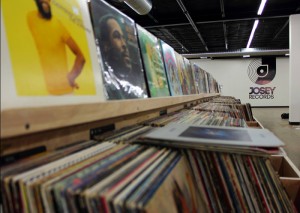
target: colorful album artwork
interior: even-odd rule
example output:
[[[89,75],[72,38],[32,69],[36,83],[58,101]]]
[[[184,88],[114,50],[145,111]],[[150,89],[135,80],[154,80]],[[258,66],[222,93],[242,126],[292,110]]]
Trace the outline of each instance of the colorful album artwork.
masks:
[[[200,67],[200,81],[199,85],[201,93],[209,93],[209,92],[207,88],[206,76],[206,72],[202,69]]]
[[[209,72],[208,74],[205,70],[204,72],[204,80],[206,93],[210,93],[209,80],[208,81],[209,77]]]
[[[185,75],[188,80],[189,95],[190,94],[195,94],[196,92],[194,80],[194,76],[193,74],[192,67],[189,60],[186,58],[182,58],[184,59],[185,71]]]
[[[183,55],[181,55],[175,51],[176,63],[177,61],[178,74],[181,85],[182,91],[184,95],[186,95],[190,94],[189,91],[189,87],[188,78],[186,76],[185,71],[185,67],[184,60],[182,56]]]
[[[110,5],[103,1],[95,0],[90,1],[91,11],[96,42],[99,49],[99,60],[103,68],[103,77],[107,99],[112,100],[119,99],[148,98],[147,91],[146,82],[139,49],[136,30],[134,21]]]
[[[195,64],[192,65],[192,70],[194,74],[194,79],[196,92],[197,94],[201,93],[200,90],[200,85],[199,87],[200,79],[200,68]]]
[[[137,25],[138,32],[138,36],[140,44],[142,55],[144,65],[149,89],[151,97],[157,97],[170,96],[168,84],[163,61],[161,50],[158,38],[143,28],[141,26]]]
[[[214,79],[212,75],[209,73],[208,74],[208,79],[207,77],[208,81],[209,93],[215,93],[214,83]]]
[[[161,40],[160,39],[161,44],[164,61],[168,79],[170,91],[172,96],[183,95],[180,82],[178,75],[178,71],[174,49],[171,47],[166,43]]]
[[[99,65],[97,64],[96,49],[88,9],[86,2],[79,0],[68,0],[70,1],[58,0],[52,1],[48,0],[42,1],[29,0],[20,2],[10,1],[3,1],[1,4],[1,53],[3,53],[3,58],[1,55],[1,73],[4,80],[0,82],[4,84],[4,88],[11,88],[4,95],[10,96],[4,106],[5,108],[16,107],[20,104],[23,106],[58,105],[71,103],[96,102],[103,100],[102,83],[101,75],[99,75]]]
[[[195,81],[198,85],[199,94],[200,93],[207,93],[207,91],[205,79],[205,71],[198,66],[197,64],[193,64],[193,71],[195,75]]]

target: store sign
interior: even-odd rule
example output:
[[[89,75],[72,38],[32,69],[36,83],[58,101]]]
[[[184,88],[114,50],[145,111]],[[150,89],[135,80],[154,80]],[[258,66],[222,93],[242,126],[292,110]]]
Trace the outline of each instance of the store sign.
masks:
[[[251,62],[248,67],[247,73],[250,80],[254,83],[258,85],[264,85],[270,83],[275,78],[276,72],[276,57],[264,57],[261,59],[256,59]],[[274,99],[274,92],[276,88],[277,87],[266,87],[252,86],[254,87],[250,87],[249,98],[250,99]]]
[[[250,99],[274,99],[274,90],[277,88],[275,87],[250,87],[249,98]]]

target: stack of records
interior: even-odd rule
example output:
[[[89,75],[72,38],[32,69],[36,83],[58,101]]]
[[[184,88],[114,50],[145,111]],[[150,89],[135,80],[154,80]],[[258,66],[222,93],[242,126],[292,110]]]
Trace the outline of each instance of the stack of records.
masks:
[[[183,110],[179,112],[170,114],[169,115],[165,115],[147,122],[146,121],[146,125],[159,126],[164,126],[171,122],[182,123],[197,125],[205,125],[224,126],[247,127],[247,125],[244,119],[240,116],[240,117],[231,112],[202,111],[190,109],[191,110]]]
[[[16,175],[5,177],[2,183],[3,189],[4,208],[5,212],[186,212],[261,212],[268,211],[293,212],[293,206],[273,170],[269,161],[265,157],[194,150],[180,150],[138,145],[111,145],[108,149],[107,144],[103,145],[106,149],[93,156],[82,161],[78,160],[78,156],[72,155],[62,159]]]
[[[246,121],[254,121],[254,120],[250,103],[244,104],[240,104],[228,103],[224,103],[216,102],[218,103],[212,102],[205,102],[207,103],[202,103],[192,108],[195,110],[205,111],[220,112],[227,112],[231,114],[230,116],[236,118],[240,118],[245,120]]]
[[[294,210],[289,199],[286,195],[283,188],[275,174],[270,162],[267,158],[242,155],[220,153],[218,152],[208,152],[191,150],[187,150],[186,154],[193,172],[194,177],[197,182],[196,189],[200,196],[204,201],[204,205],[203,212],[294,212]]]
[[[235,98],[231,96],[220,96],[222,97],[215,98],[210,102],[219,103],[229,103],[236,104],[240,104],[241,102],[240,100]]]

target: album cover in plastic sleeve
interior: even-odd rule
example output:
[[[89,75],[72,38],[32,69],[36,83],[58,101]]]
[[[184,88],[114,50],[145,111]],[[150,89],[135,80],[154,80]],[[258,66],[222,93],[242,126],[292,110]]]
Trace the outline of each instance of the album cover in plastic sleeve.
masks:
[[[142,57],[146,73],[147,81],[151,97],[157,97],[170,96],[168,84],[163,61],[161,50],[158,38],[156,37],[145,29],[138,25],[136,25],[138,30],[138,37],[142,54]]]
[[[158,140],[161,145],[164,140],[165,144],[172,143],[176,143],[184,145],[190,143],[195,145],[200,144],[213,145],[230,146],[234,149],[234,146],[251,147],[281,147],[285,144],[270,131],[266,129],[260,129],[236,127],[226,127],[214,126],[202,125],[200,126],[173,122],[161,128],[157,128],[143,136],[143,138],[150,139]]]
[[[215,81],[213,77],[209,72],[208,74],[208,79],[209,89],[210,93],[215,93]]]
[[[194,75],[195,89],[197,94],[201,93],[200,90],[200,84],[199,86],[200,80],[200,68],[195,64],[192,65],[192,70]]]
[[[205,71],[204,72],[204,80],[205,86],[207,93],[211,93],[209,85],[209,79],[208,81],[209,77],[209,73]]]
[[[178,75],[178,71],[174,49],[166,43],[164,41],[160,40],[161,44],[164,61],[165,66],[168,80],[169,84],[170,91],[172,96],[183,95],[180,82]]]
[[[198,85],[199,94],[200,93],[207,93],[205,80],[205,71],[198,66],[197,64],[193,64],[193,71],[195,75],[195,83],[199,84]]]
[[[2,1],[1,7],[1,110],[15,108],[48,106],[100,102],[105,100],[102,87],[102,77],[100,73],[100,68],[97,62],[95,42],[87,4],[85,1],[77,0],[71,0],[67,1],[61,0],[43,2],[31,0],[18,2],[12,1]]]
[[[90,3],[91,16],[94,30],[100,65],[103,67],[103,78],[107,99],[111,100],[122,99],[144,98],[148,97],[147,93],[146,84],[137,38],[137,34],[134,21],[104,1],[92,0]]]
[[[178,53],[175,51],[176,60],[178,69],[178,74],[181,85],[182,91],[184,95],[186,95],[190,94],[189,92],[189,88],[188,79],[185,74],[186,70],[183,57]]]
[[[192,67],[189,60],[186,58],[182,58],[184,59],[185,71],[185,75],[188,80],[189,95],[190,94],[194,94],[196,93],[195,86],[194,77],[192,69]]]
[[[202,91],[204,93],[209,93],[208,86],[207,88],[207,83],[206,72],[202,69],[200,67],[200,74],[201,72],[200,77],[200,91]]]

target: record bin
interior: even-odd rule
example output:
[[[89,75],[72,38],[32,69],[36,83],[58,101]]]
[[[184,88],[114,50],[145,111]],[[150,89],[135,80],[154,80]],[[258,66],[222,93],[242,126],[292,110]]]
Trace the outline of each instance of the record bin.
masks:
[[[279,176],[280,180],[285,188],[289,196],[294,202],[299,201],[300,197],[300,172],[297,168],[288,157],[289,156],[283,155],[272,155],[270,158],[271,163],[274,169]]]

